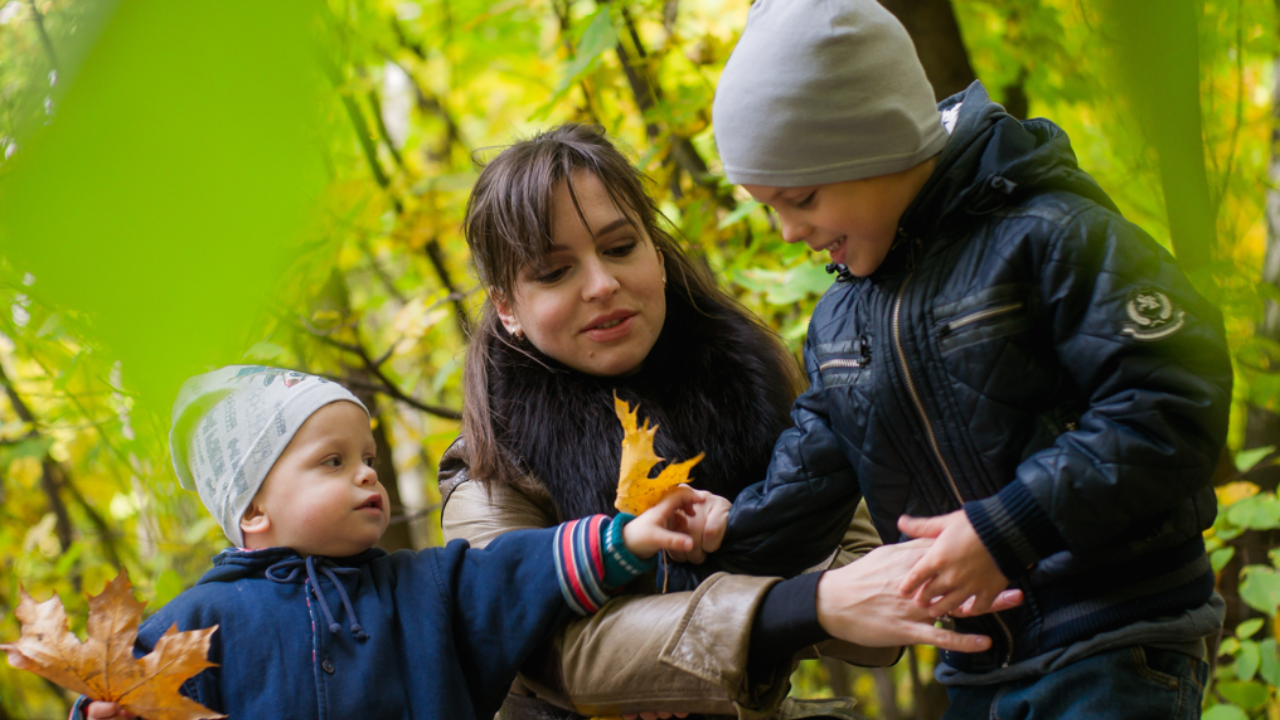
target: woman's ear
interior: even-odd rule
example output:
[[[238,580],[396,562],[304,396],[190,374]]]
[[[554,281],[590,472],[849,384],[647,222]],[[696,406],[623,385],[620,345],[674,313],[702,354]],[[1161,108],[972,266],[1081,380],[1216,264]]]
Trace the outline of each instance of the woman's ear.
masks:
[[[658,250],[657,254],[659,266],[662,272],[662,279],[664,287],[667,283],[667,275],[665,267],[665,254],[660,250]]]
[[[246,509],[240,521],[240,527],[246,547],[256,547],[252,540],[261,537],[272,529],[271,520],[262,507],[255,502]]]
[[[490,288],[489,295],[501,322],[508,333],[514,337],[520,338],[525,335],[519,321],[514,312],[511,304],[505,294],[495,288]]]

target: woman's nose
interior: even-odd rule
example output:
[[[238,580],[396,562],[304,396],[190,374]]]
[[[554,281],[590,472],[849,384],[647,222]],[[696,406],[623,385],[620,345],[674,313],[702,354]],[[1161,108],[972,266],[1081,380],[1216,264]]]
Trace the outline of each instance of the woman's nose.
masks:
[[[583,299],[587,301],[593,301],[605,298],[617,291],[620,285],[615,275],[607,265],[597,260],[586,265],[585,282],[583,289]]]

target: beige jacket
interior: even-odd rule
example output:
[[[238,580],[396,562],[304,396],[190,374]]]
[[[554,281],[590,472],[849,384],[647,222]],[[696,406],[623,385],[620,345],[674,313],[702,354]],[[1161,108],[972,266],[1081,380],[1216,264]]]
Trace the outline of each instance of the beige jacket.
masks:
[[[768,588],[780,579],[723,574],[715,574],[694,591],[665,594],[629,595],[612,599],[596,615],[575,620],[555,637],[544,655],[527,664],[513,692],[531,694],[584,715],[611,715],[666,708],[704,714],[754,718],[841,717],[840,710],[831,703],[800,703],[785,699],[789,676],[799,658],[780,664],[767,684],[750,683],[746,675],[749,636],[754,615]],[[445,541],[462,538],[479,548],[511,530],[550,527],[560,521],[548,494],[535,480],[519,487],[485,487],[469,478],[461,438],[441,458],[439,480],[442,501],[441,518]],[[859,510],[840,548],[818,570],[849,563],[881,544],[864,505]],[[896,662],[900,648],[868,648],[830,640],[817,647],[817,653],[865,666],[882,666]]]

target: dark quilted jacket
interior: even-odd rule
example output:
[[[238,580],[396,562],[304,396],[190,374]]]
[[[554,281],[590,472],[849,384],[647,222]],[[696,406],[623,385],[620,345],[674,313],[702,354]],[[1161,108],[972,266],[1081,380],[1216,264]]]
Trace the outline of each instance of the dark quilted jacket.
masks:
[[[793,406],[794,427],[779,439],[766,481],[746,489],[735,501],[727,541],[715,567],[759,574],[791,575],[820,561],[835,545],[864,494],[883,540],[894,542],[899,515],[936,516],[963,508],[1005,575],[1028,595],[1024,606],[996,617],[961,621],[960,629],[987,633],[997,640],[993,651],[960,659],[975,673],[1134,622],[1202,605],[1212,592],[1213,578],[1201,537],[1217,512],[1209,478],[1225,442],[1232,377],[1220,313],[1193,289],[1168,252],[1123,217],[1096,183],[1078,167],[1066,134],[1045,119],[1017,122],[976,84],[941,107],[960,106],[957,125],[933,175],[902,219],[899,241],[880,268],[865,280],[844,276],[823,296],[813,316],[804,355],[812,386]]]

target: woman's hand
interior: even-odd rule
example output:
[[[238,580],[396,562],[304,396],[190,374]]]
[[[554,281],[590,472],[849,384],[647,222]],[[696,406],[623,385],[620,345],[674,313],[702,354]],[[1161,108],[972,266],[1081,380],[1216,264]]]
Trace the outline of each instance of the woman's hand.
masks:
[[[731,502],[725,498],[706,491],[694,490],[695,494],[703,500],[700,504],[694,505],[692,514],[682,509],[677,511],[674,525],[671,529],[687,534],[693,541],[693,549],[687,552],[675,550],[668,552],[672,561],[701,564],[705,561],[707,554],[718,550],[723,540],[726,529],[729,512],[732,506]]]
[[[706,502],[711,493],[700,493],[685,485],[680,485],[670,491],[655,505],[626,524],[622,531],[624,544],[637,559],[647,560],[663,549],[671,553],[688,553],[695,548],[695,541],[686,533],[669,528],[680,526],[679,515],[694,516],[696,506]]]
[[[129,720],[138,717],[122,709],[118,704],[111,702],[93,701],[88,706],[86,710],[86,717],[92,720]]]
[[[990,647],[991,639],[987,636],[964,634],[934,626],[935,618],[911,598],[900,596],[899,589],[903,578],[932,545],[934,541],[923,539],[878,548],[859,560],[843,567],[825,572],[819,581],[817,593],[818,616],[821,627],[834,637],[868,647],[886,647],[911,644],[930,644],[946,650],[969,653],[982,651]],[[1021,590],[1009,590],[999,594],[988,609],[994,612],[1014,607],[1022,602]],[[953,614],[964,615],[973,605],[967,601]]]

